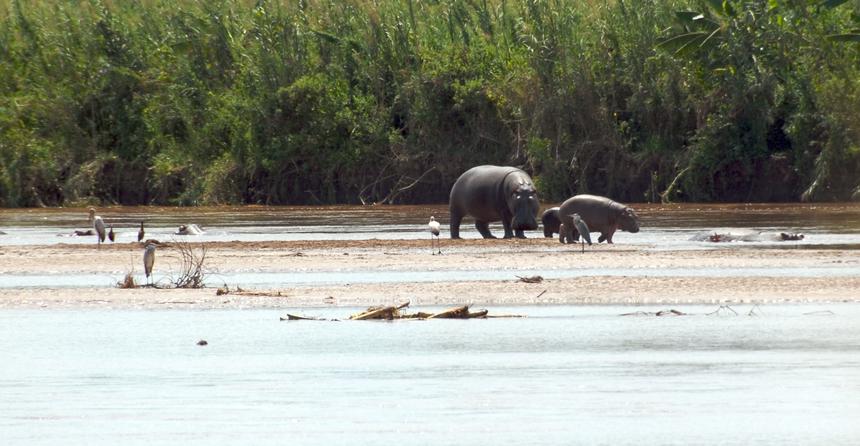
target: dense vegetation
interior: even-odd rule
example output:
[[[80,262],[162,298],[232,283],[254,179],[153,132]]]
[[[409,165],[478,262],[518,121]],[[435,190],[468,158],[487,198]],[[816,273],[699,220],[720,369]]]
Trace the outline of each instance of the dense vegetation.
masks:
[[[0,206],[65,205],[88,202],[135,204],[263,203],[269,204],[446,202],[451,184],[467,167],[487,163],[523,166],[536,179],[544,202],[558,201],[576,193],[596,193],[627,201],[739,201],[844,200],[860,194],[860,1],[831,0],[588,0],[198,0],[5,0],[0,15]]]

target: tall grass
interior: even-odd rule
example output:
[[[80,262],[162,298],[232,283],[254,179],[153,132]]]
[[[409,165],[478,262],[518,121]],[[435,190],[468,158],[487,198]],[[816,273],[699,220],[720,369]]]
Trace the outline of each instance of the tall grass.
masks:
[[[86,202],[141,204],[261,203],[290,204],[377,202],[419,179],[413,187],[396,194],[396,202],[444,202],[455,178],[470,166],[486,163],[520,165],[533,174],[546,202],[582,192],[605,194],[621,200],[691,200],[744,201],[845,199],[860,186],[860,147],[856,112],[860,107],[860,44],[826,39],[856,26],[860,6],[850,3],[827,9],[808,2],[727,1],[723,2],[632,0],[397,0],[205,1],[9,0],[0,7],[0,206],[65,205]],[[676,11],[700,11],[721,25],[717,38],[693,53],[668,50],[659,44],[674,34],[692,31]]]

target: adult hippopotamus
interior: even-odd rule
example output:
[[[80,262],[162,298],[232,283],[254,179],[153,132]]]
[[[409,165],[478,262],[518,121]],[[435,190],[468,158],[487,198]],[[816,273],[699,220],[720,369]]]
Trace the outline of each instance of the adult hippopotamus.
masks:
[[[470,169],[461,175],[452,187],[449,203],[450,213],[450,233],[452,239],[459,239],[459,229],[462,218],[469,215],[475,218],[475,226],[484,238],[495,238],[489,230],[488,223],[501,220],[505,231],[504,238],[518,237],[525,238],[523,231],[537,229],[537,215],[539,208],[537,194],[530,176],[519,168],[482,165]]]
[[[547,239],[553,237],[554,233],[559,233],[561,221],[559,215],[559,207],[553,207],[545,210],[541,217],[543,228],[544,235]]]
[[[611,244],[613,234],[619,229],[633,233],[639,232],[640,223],[639,219],[634,210],[622,204],[605,197],[585,194],[581,194],[568,199],[560,206],[559,213],[564,232],[560,236],[560,242],[573,242],[579,239],[579,235],[573,223],[572,214],[579,214],[590,230],[590,231],[602,233],[597,242],[606,241]]]

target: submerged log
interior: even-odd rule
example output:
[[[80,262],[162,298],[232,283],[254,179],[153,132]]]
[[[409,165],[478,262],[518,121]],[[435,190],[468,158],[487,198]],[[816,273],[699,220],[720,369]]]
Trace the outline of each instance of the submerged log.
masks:
[[[620,316],[673,316],[681,316],[689,314],[673,309],[668,310],[663,310],[656,312],[648,312],[640,311],[628,313],[621,314]]]
[[[349,320],[367,320],[378,319],[391,320],[400,317],[400,310],[410,305],[409,301],[397,306],[373,307],[368,308],[367,310],[361,313],[350,316]]]
[[[287,314],[287,317],[280,317],[281,322],[282,321],[291,320],[312,320],[319,321],[324,320],[326,319],[314,317],[308,317],[290,314]]]
[[[476,312],[469,312],[467,315],[468,318],[486,318],[489,310],[483,309]]]
[[[656,316],[678,316],[685,315],[687,314],[680,311],[672,309],[669,310],[664,310],[656,312]]]
[[[469,309],[470,305],[462,305],[464,306],[455,307],[432,315],[427,319],[442,318],[469,318]]]

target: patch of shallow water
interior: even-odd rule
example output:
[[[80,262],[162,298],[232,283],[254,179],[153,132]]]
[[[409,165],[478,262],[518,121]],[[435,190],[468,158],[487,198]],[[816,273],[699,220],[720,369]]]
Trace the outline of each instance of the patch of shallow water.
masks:
[[[695,315],[680,317],[621,317],[622,312],[666,310],[662,307],[583,306],[490,308],[491,313],[515,313],[530,316],[523,319],[375,322],[279,322],[277,311],[73,311],[15,310],[0,312],[0,402],[0,429],[4,443],[25,446],[55,444],[123,445],[182,444],[230,445],[235,443],[316,445],[397,443],[402,445],[447,444],[472,445],[571,444],[653,445],[665,444],[787,445],[802,444],[848,445],[860,438],[856,417],[860,409],[860,305],[778,305],[758,307],[756,317],[746,317],[749,307],[737,307],[739,315],[704,316],[712,307],[682,306],[675,308]],[[309,315],[342,318],[357,308],[302,309]],[[196,345],[199,338],[209,341],[206,347]]]
[[[541,269],[497,268],[489,270],[436,270],[430,271],[374,270],[324,271],[307,271],[216,273],[208,274],[205,282],[207,286],[216,287],[224,285],[246,287],[315,286],[359,284],[476,281],[514,280],[520,277],[541,276],[546,279],[604,276],[617,277],[774,277],[810,278],[823,277],[857,277],[860,273],[857,267],[837,266],[826,267],[738,268],[725,267],[719,268],[573,268]],[[72,288],[115,287],[123,275],[93,274],[5,274],[0,277],[0,288]],[[154,274],[154,283],[169,284],[171,276]],[[134,278],[140,285],[147,282],[141,273]]]
[[[145,221],[146,237],[166,240],[184,238],[175,234],[179,226],[185,224],[197,224],[207,231],[203,235],[187,238],[200,242],[234,241],[410,239],[430,238],[426,225],[430,215],[434,215],[442,224],[444,237],[448,232],[448,206],[421,206],[231,207],[168,208],[160,207],[112,207],[99,210],[108,225],[113,225],[119,242],[136,241],[139,223]],[[824,204],[716,205],[685,204],[666,206],[634,204],[642,220],[642,231],[636,234],[617,232],[614,238],[616,243],[651,246],[657,249],[707,249],[716,246],[754,247],[759,246],[860,245],[860,204]],[[0,209],[0,230],[7,234],[0,236],[0,245],[46,245],[62,243],[90,244],[95,242],[95,236],[76,237],[71,235],[75,229],[88,229],[85,209]],[[780,242],[766,239],[732,243],[712,243],[695,237],[710,232],[805,233],[804,241]],[[480,238],[470,219],[460,227],[463,238]],[[501,224],[494,224],[490,229],[497,235],[503,235]],[[527,237],[539,238],[543,236],[542,231],[527,231]]]

